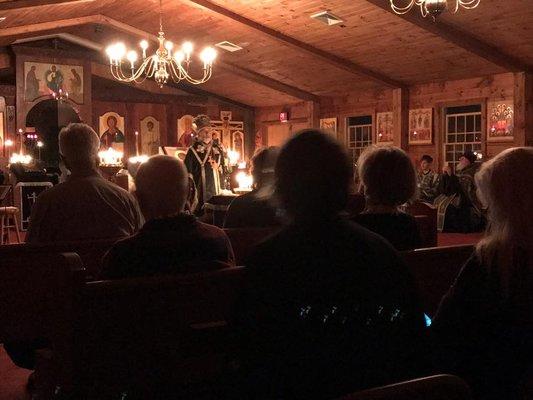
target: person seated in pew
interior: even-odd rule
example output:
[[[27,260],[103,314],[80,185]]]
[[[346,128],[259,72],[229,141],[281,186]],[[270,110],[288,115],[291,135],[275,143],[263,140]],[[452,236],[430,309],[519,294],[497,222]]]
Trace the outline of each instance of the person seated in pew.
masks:
[[[273,188],[274,180],[274,167],[279,149],[275,147],[269,147],[260,150],[254,156],[251,161],[251,172],[254,182],[254,186],[252,191],[234,199],[228,208],[224,224],[224,228],[263,228],[281,225],[277,209],[272,203]]]
[[[142,216],[137,202],[133,195],[102,177],[98,168],[98,154],[100,139],[91,127],[82,123],[71,123],[59,132],[59,149],[61,161],[71,173],[67,180],[41,193],[37,199],[32,209],[27,239],[29,243],[43,243],[68,242],[98,239],[127,237],[136,232],[142,225]]]
[[[238,305],[236,324],[241,334],[241,376],[246,376],[245,382],[235,386],[248,392],[240,398],[334,398],[360,388],[375,386],[416,375],[416,359],[421,353],[417,347],[424,328],[424,319],[412,277],[394,249],[384,239],[341,216],[347,201],[350,177],[350,163],[344,148],[323,131],[310,129],[302,131],[288,141],[281,150],[275,169],[276,192],[291,221],[281,231],[257,246],[247,262],[247,287]]]
[[[104,257],[101,278],[106,279],[129,278],[167,274],[196,272],[235,265],[234,254],[228,237],[220,228],[200,222],[192,215],[184,212],[189,192],[187,171],[183,162],[171,156],[155,155],[140,166],[135,179],[137,197],[146,222],[139,232],[133,236],[118,242],[114,246]]]
[[[433,158],[428,155],[423,155],[420,161],[420,169],[417,174],[417,180],[419,191],[419,200],[430,203],[432,204],[437,194],[440,177],[438,173],[436,173],[432,170]]]
[[[365,211],[353,218],[354,221],[388,240],[398,251],[412,250],[421,246],[420,232],[414,217],[400,210],[399,207],[414,198],[416,191],[416,173],[409,157],[403,150],[395,147],[369,147],[360,157],[358,163],[358,170],[366,200]]]
[[[462,269],[453,285],[444,297],[433,321],[431,328],[436,344],[441,351],[442,367],[466,380],[472,388],[476,399],[529,399],[520,388],[527,378],[533,379],[533,226],[531,218],[533,207],[533,147],[507,149],[483,165],[475,177],[481,202],[488,207],[489,223],[486,234]]]

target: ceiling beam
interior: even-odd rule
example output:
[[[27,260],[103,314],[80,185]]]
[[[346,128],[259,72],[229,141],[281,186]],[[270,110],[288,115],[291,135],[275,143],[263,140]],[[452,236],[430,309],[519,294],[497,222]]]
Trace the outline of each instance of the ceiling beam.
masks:
[[[88,24],[95,23],[99,23],[100,20],[99,15],[92,15],[88,16],[57,20],[39,23],[17,26],[0,29],[0,37],[20,36],[37,32],[47,31]]]
[[[310,92],[305,91],[301,89],[270,78],[263,75],[228,62],[218,61],[216,66],[233,74],[267,87],[302,100],[318,102],[320,101],[320,97]]]
[[[92,2],[96,0],[13,0],[11,1],[0,2],[0,11],[16,10],[20,9],[29,8],[33,8],[43,6],[51,5],[70,4],[75,3]]]
[[[209,0],[184,0],[185,2],[197,5],[207,9],[221,16],[244,25],[270,37],[283,44],[309,54],[339,68],[359,76],[364,76],[382,85],[393,88],[405,87],[404,83],[393,79],[387,76],[346,59],[318,48],[275,30],[218,5]]]
[[[416,26],[439,37],[492,63],[510,71],[527,71],[531,69],[531,66],[515,57],[505,54],[499,49],[493,45],[485,42],[479,39],[467,32],[449,24],[447,24],[438,19],[434,22],[429,18],[423,18],[416,10],[400,15],[395,13],[391,8],[389,0],[365,0],[368,2],[407,21]]]

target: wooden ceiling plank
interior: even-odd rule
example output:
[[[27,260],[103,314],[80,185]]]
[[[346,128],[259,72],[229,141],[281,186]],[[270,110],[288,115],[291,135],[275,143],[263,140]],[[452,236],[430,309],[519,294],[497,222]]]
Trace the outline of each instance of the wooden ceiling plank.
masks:
[[[43,6],[53,5],[66,4],[86,2],[91,2],[95,0],[14,0],[12,1],[0,2],[0,11],[15,10],[27,8],[33,8]]]
[[[203,7],[219,15],[247,26],[297,50],[306,52],[330,64],[347,71],[360,76],[365,76],[383,85],[393,88],[405,87],[405,84],[382,74],[355,63],[349,60],[323,50],[301,41],[293,37],[286,35],[279,31],[268,27],[225,8],[208,0],[183,0],[187,3],[191,3]]]
[[[466,32],[449,24],[442,22],[438,19],[434,22],[429,18],[423,18],[414,10],[405,14],[397,14],[391,9],[389,0],[365,0],[368,2],[409,22],[414,25],[438,36],[453,44],[470,52],[509,71],[529,71],[532,67],[515,57],[505,54],[498,48],[477,38]]]

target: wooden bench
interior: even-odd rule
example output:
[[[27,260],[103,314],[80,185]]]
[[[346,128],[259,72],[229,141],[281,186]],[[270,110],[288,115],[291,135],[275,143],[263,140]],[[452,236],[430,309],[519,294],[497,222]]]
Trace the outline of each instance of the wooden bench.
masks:
[[[85,275],[80,258],[74,253],[56,253],[44,251],[37,249],[27,249],[23,255],[18,251],[2,249],[0,256],[0,273],[2,277],[0,281],[0,342],[4,343],[41,341],[46,340],[57,354],[58,365],[65,366],[58,371],[58,380],[62,382],[70,380],[69,375],[71,369],[67,358],[61,358],[71,351],[66,347],[72,342],[69,336],[70,328],[68,323],[72,318],[73,295],[81,288]]]
[[[424,311],[430,315],[434,315],[442,297],[448,290],[459,273],[464,264],[472,254],[475,248],[472,245],[440,247],[421,249],[400,253],[414,277],[421,295]]]
[[[78,317],[74,325],[75,350],[72,354],[72,363],[75,367],[75,385],[85,393],[105,388],[107,393],[91,393],[98,398],[103,395],[116,396],[129,389],[137,394],[161,389],[171,381],[177,388],[191,390],[196,384],[204,388],[217,379],[228,367],[228,353],[231,349],[232,340],[227,326],[241,288],[244,270],[241,266],[213,272],[175,276],[88,282],[81,289],[76,308]]]
[[[35,244],[20,244],[0,247],[0,259],[5,254],[11,254],[14,256],[18,253],[20,257],[24,257],[29,252],[54,253],[74,253],[78,254],[89,278],[98,276],[102,265],[102,258],[113,245],[120,239],[108,239],[89,241],[83,241],[33,245]]]
[[[275,227],[271,228],[225,228],[224,231],[228,236],[232,245],[237,265],[244,265],[247,257],[256,245],[277,232],[282,228],[279,227]]]
[[[434,375],[436,376],[425,377],[408,381],[362,391],[343,397],[342,400],[467,400],[471,399],[471,394],[468,385],[461,379],[452,375]]]

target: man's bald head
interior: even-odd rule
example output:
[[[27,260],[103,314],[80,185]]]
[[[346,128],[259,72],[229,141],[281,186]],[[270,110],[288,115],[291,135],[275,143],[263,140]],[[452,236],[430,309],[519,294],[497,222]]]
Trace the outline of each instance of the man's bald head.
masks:
[[[186,203],[188,191],[188,174],[184,164],[179,160],[173,157],[164,155],[151,156],[148,161],[142,164],[137,172],[135,180],[137,197],[144,215],[147,220],[175,215],[182,211]]]

